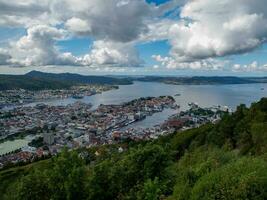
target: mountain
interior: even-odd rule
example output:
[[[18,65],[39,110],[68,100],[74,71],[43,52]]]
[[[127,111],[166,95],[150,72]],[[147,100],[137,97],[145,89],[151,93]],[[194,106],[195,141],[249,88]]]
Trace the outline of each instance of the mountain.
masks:
[[[32,71],[24,75],[0,75],[0,90],[24,89],[31,90],[55,89],[66,89],[71,87],[71,86],[83,84],[107,84],[118,85],[131,84],[132,82],[125,78],[116,78],[101,76],[85,76],[77,74],[63,73],[61,74],[45,73],[37,71]]]
[[[36,71],[32,71],[26,74],[27,77],[40,78],[48,80],[66,81],[70,82],[84,84],[106,84],[119,85],[123,85],[132,84],[132,82],[126,78],[116,78],[105,76],[87,76],[78,74],[66,73],[61,73],[57,74],[53,73],[47,73]]]
[[[258,83],[267,82],[267,79],[263,78],[256,78],[236,77],[229,76],[221,77],[217,76],[211,77],[200,76],[190,77],[163,77],[151,76],[147,76],[145,77],[137,78],[135,79],[139,81],[152,82],[160,82],[169,84],[184,85],[203,85],[222,84],[245,84]]]
[[[43,78],[33,77],[22,75],[0,75],[0,90],[5,90],[22,89],[33,90],[52,89],[63,89],[71,87],[74,84],[69,82],[64,81],[45,79]]]
[[[0,75],[0,90],[23,89],[33,90],[52,89],[64,89],[69,88],[74,85],[87,84],[101,84],[120,85],[124,85],[131,84],[135,81],[152,82],[159,82],[168,84],[187,85],[200,85],[207,84],[205,85],[218,84],[240,84],[263,83],[267,83],[267,77],[203,77],[199,76],[193,77],[170,77],[148,76],[139,77],[119,76],[89,76],[77,74],[67,73],[61,73],[57,74],[53,73],[47,73],[36,71],[32,71],[24,75]]]
[[[267,199],[267,98],[263,98],[257,103],[253,103],[249,109],[244,105],[240,105],[233,114],[226,114],[221,121],[216,124],[207,124],[197,128],[180,132],[151,141],[144,141],[138,142],[128,141],[120,144],[95,147],[73,151],[64,150],[59,156],[24,166],[12,168],[0,171],[0,199],[97,199],[101,200],[110,199],[142,199],[155,200],[159,199],[174,200],[219,200],[246,199],[250,200],[259,199]],[[117,150],[121,147],[125,150],[122,152]]]

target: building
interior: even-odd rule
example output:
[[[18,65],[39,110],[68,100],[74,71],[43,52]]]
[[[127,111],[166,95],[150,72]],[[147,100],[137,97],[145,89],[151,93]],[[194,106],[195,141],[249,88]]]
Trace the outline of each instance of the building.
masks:
[[[47,132],[43,134],[43,139],[45,144],[50,145],[52,145],[54,142],[54,134],[52,133]]]

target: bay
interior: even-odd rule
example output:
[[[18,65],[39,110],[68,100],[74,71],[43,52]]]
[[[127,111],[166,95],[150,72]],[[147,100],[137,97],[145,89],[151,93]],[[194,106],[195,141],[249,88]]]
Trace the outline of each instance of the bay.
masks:
[[[97,108],[101,104],[120,104],[138,98],[151,96],[155,97],[163,95],[169,95],[174,97],[178,105],[180,105],[182,110],[187,109],[188,107],[188,103],[194,102],[198,103],[201,107],[208,107],[216,105],[220,105],[227,106],[233,109],[235,109],[237,105],[243,103],[249,106],[252,102],[260,100],[260,98],[267,96],[267,84],[245,84],[223,85],[173,85],[161,83],[149,82],[135,82],[131,85],[123,85],[118,87],[120,88],[116,90],[112,90],[91,96],[87,96],[80,100],[70,98],[39,102],[38,103],[43,103],[50,105],[66,105],[77,101],[81,101],[86,103],[90,103],[93,105],[93,109]],[[32,103],[24,106],[33,106],[37,104],[37,103]],[[176,94],[180,94],[180,96],[175,96]]]
[[[148,82],[134,82],[134,84],[121,86],[116,90],[112,90],[91,96],[87,96],[80,100],[74,99],[72,98],[38,102],[25,105],[23,106],[33,106],[39,103],[43,103],[54,106],[71,104],[77,101],[81,101],[87,103],[91,103],[94,107],[91,109],[96,109],[101,104],[119,104],[133,100],[142,97],[169,95],[174,97],[178,105],[180,105],[180,110],[186,110],[188,107],[188,103],[194,102],[203,107],[209,107],[218,105],[227,106],[235,111],[236,106],[242,103],[248,106],[253,102],[258,101],[263,97],[267,97],[267,84],[246,84],[224,85],[171,85],[162,83]],[[168,109],[148,117],[142,121],[129,125],[124,129],[131,128],[149,128],[164,122],[169,117],[178,111]],[[22,147],[26,144],[26,140],[15,140],[13,141],[9,141],[0,144],[0,155],[4,153],[9,152]]]

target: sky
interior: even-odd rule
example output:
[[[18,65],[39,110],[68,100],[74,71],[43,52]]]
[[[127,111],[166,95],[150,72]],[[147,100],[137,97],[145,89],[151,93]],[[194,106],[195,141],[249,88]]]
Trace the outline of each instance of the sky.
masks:
[[[164,75],[187,76],[267,76],[267,13],[266,0],[156,0],[24,0],[0,0],[0,74],[23,74],[33,70],[58,73],[67,72],[97,75]]]

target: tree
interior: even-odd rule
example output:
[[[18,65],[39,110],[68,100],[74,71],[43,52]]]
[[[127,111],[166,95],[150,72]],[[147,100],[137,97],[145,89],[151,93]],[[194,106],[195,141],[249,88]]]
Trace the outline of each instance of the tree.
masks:
[[[65,199],[71,200],[72,199],[85,199],[86,195],[86,174],[84,161],[80,159],[75,151],[68,152],[65,148],[62,153],[58,157],[54,158],[51,164],[51,168],[42,171],[40,170],[36,170],[21,178],[16,187],[12,187],[9,191],[16,189],[15,196],[9,192],[7,200],[12,198],[25,200],[52,199],[56,200]]]
[[[250,158],[240,158],[237,162],[233,162],[226,165],[221,168],[206,175],[201,178],[195,185],[193,189],[191,194],[190,199],[199,200],[205,199],[206,200],[214,200],[212,199],[225,200],[231,199],[240,200],[244,199],[251,200],[259,200],[267,198],[267,170],[266,172],[267,164],[263,160]]]

